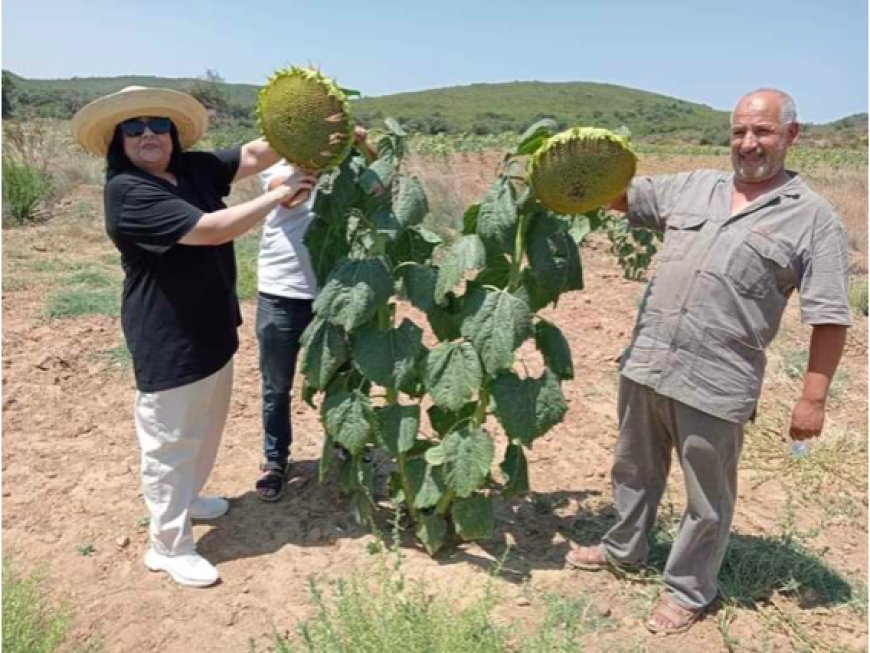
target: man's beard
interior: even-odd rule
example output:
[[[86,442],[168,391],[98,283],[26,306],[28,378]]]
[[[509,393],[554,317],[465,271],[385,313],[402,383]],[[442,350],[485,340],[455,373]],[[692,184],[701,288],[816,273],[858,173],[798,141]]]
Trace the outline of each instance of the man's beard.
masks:
[[[744,180],[749,181],[761,181],[766,179],[771,176],[771,163],[766,157],[758,161],[750,163],[746,162],[738,161],[736,168],[739,177]]]

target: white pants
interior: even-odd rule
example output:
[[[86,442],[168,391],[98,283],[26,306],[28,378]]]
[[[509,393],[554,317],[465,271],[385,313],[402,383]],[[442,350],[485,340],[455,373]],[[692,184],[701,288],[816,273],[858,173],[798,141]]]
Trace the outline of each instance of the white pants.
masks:
[[[233,364],[231,359],[221,370],[201,380],[176,388],[151,393],[137,392],[135,418],[137,434],[141,450],[141,472],[144,499],[150,514],[150,536],[152,549],[163,555],[179,555],[192,553],[195,549],[189,512],[190,504],[203,488],[213,467],[228,412],[233,376]]]

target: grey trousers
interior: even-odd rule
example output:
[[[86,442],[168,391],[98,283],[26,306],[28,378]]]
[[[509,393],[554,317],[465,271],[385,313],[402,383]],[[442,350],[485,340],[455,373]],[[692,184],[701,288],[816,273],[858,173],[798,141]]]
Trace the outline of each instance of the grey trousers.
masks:
[[[619,520],[602,539],[603,550],[612,561],[622,564],[640,564],[646,561],[649,549],[648,536],[654,524],[658,505],[664,491],[671,463],[671,450],[675,448],[685,479],[687,504],[664,571],[665,591],[679,604],[688,608],[703,608],[716,598],[718,589],[717,576],[722,563],[736,500],[737,468],[743,441],[743,425],[725,421],[657,393],[653,389],[620,376],[618,405],[619,433],[612,473],[613,493]]]

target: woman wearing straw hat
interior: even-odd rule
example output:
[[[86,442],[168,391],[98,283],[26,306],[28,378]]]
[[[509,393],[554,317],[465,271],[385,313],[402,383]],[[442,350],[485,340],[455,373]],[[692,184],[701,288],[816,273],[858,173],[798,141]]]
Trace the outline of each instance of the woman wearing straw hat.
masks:
[[[262,139],[235,148],[213,152],[186,152],[203,134],[207,125],[207,110],[190,95],[169,89],[129,87],[89,103],[76,114],[71,125],[76,139],[87,151],[106,157],[105,215],[107,232],[120,253],[125,274],[121,320],[126,342],[133,359],[136,383],[135,424],[141,451],[143,493],[150,515],[150,548],[144,559],[148,569],[166,571],[178,584],[203,587],[217,582],[218,570],[196,552],[190,520],[217,518],[229,509],[225,499],[200,495],[211,471],[227,415],[232,382],[232,358],[238,346],[237,329],[242,320],[235,289],[236,273],[233,240],[253,227],[278,205],[294,206],[307,198],[317,178],[300,172],[256,198],[227,209],[222,199],[230,193],[230,183],[261,172],[280,158]]]

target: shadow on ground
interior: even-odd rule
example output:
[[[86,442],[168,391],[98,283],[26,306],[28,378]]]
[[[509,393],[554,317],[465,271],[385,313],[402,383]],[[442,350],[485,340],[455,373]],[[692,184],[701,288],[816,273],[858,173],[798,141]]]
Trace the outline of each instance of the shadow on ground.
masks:
[[[583,545],[595,544],[617,519],[612,506],[592,511],[581,508],[587,499],[601,496],[597,491],[534,493],[497,503],[496,530],[492,539],[471,545],[454,539],[433,557],[440,565],[473,564],[516,584],[529,579],[533,570],[561,570],[571,542]],[[274,504],[260,501],[252,490],[231,499],[231,511],[197,542],[199,551],[214,563],[267,555],[289,544],[305,546],[331,546],[337,539],[362,537],[370,531],[350,518],[348,497],[342,495],[334,479],[321,484],[318,480],[318,460],[293,462],[284,499]],[[793,595],[804,608],[840,605],[856,600],[851,583],[805,546],[787,536],[771,537],[732,533],[720,573],[721,592],[727,601],[748,606],[768,601],[776,594]],[[632,579],[659,584],[677,525],[674,517],[661,518],[650,538],[650,560],[642,578]],[[393,511],[382,507],[374,516],[388,546],[391,542]],[[406,527],[401,534],[400,547],[423,550]]]

